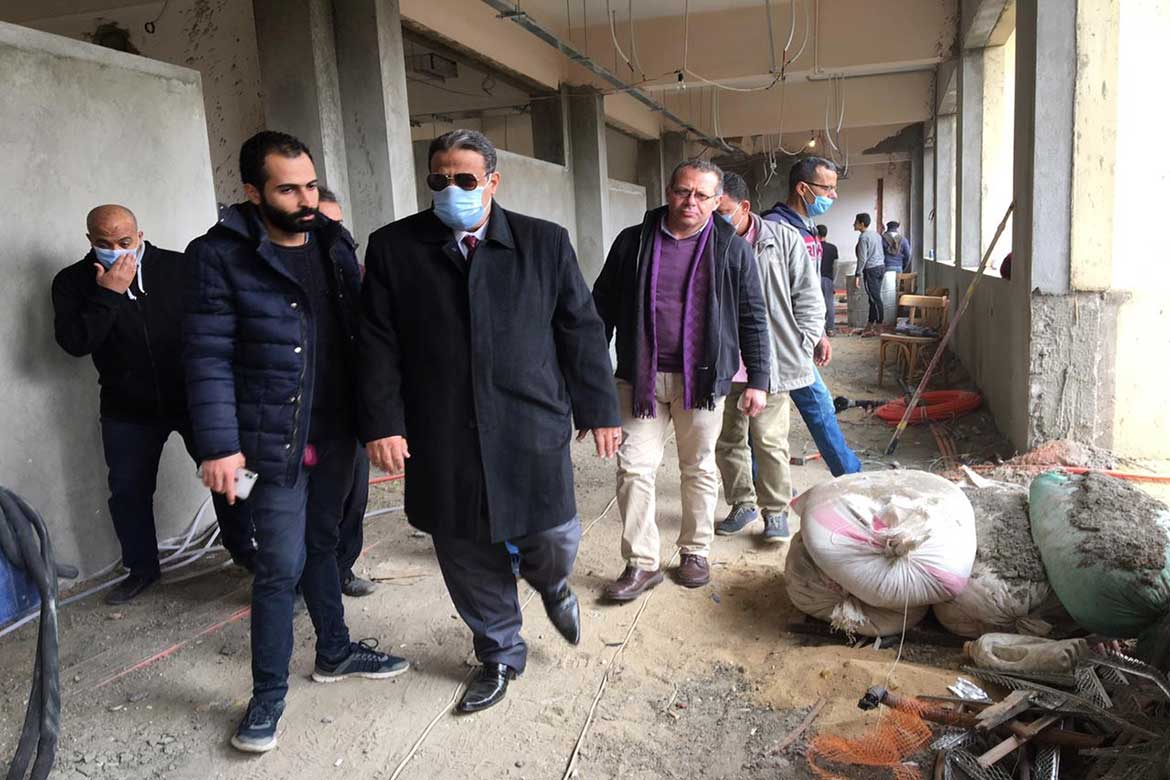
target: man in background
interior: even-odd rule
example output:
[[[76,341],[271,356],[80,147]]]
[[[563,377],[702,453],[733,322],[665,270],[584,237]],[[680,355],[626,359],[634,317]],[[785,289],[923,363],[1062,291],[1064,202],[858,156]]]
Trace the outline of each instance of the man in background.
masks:
[[[855,286],[859,288],[863,285],[869,302],[867,333],[871,334],[879,330],[884,320],[884,307],[881,295],[886,266],[882,243],[876,232],[869,229],[872,222],[869,213],[860,213],[855,216],[854,229],[859,235],[855,250],[857,261],[855,272]]]
[[[767,220],[789,223],[800,232],[813,263],[819,264],[823,256],[823,249],[812,219],[827,213],[837,198],[838,172],[835,163],[822,157],[810,156],[798,160],[789,171],[788,197],[761,216]],[[861,463],[846,443],[837,421],[833,399],[818,371],[813,383],[790,393],[827,466],[835,477],[861,471]],[[814,362],[817,367],[827,366],[831,359],[831,343],[827,337],[822,337],[814,352]]]
[[[826,309],[825,318],[825,336],[835,336],[836,308],[835,278],[839,253],[838,247],[834,244],[826,241],[828,230],[827,226],[823,224],[817,224],[816,229],[822,250],[822,256],[820,262],[820,285]]]
[[[900,233],[900,223],[896,221],[888,221],[886,232],[882,234],[882,239],[885,267],[886,272],[906,273],[911,269],[911,246],[909,240]]]
[[[76,357],[91,355],[99,376],[101,429],[110,493],[108,506],[128,574],[106,597],[107,604],[121,604],[132,600],[161,577],[153,502],[161,453],[171,433],[179,432],[190,454],[193,448],[181,359],[181,306],[185,276],[183,255],[146,242],[133,213],[124,206],[111,204],[96,207],[87,215],[87,237],[91,248],[84,258],[58,273],[52,284],[55,338],[63,350]],[[223,544],[238,565],[253,569],[254,547],[247,518],[220,496],[213,496]]]
[[[371,580],[357,576],[352,569],[361,553],[364,541],[363,527],[369,496],[370,465],[368,456],[363,447],[358,446],[352,487],[345,501],[339,532],[337,552],[337,562],[342,592],[345,596],[358,597],[369,595],[376,590],[376,585]],[[318,186],[318,211],[324,217],[343,226],[343,213],[335,193],[323,186]]]

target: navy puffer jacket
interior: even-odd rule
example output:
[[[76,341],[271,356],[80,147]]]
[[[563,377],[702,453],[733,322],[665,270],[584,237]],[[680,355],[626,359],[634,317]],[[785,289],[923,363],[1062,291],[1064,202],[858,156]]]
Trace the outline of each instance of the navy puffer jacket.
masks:
[[[245,203],[221,209],[219,222],[186,249],[190,276],[185,297],[184,360],[189,410],[194,433],[196,458],[200,461],[242,453],[248,467],[276,485],[290,485],[295,482],[307,441],[309,418],[312,407],[316,331],[309,296],[297,276],[283,265],[252,204]],[[352,349],[357,329],[360,276],[353,238],[344,227],[323,217],[313,236],[332,262],[331,293],[340,305],[348,349]]]

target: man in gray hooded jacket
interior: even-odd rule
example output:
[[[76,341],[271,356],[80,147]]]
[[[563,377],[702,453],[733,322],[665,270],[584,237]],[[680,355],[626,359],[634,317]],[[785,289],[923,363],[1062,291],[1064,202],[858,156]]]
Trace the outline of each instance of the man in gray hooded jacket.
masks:
[[[725,173],[723,194],[717,211],[755,251],[767,315],[770,347],[770,370],[767,405],[760,415],[751,419],[738,408],[738,396],[746,386],[746,371],[735,377],[724,410],[723,426],[716,447],[716,459],[722,478],[727,503],[732,507],[730,514],[715,527],[720,536],[738,533],[764,514],[763,540],[777,542],[788,538],[787,510],[791,497],[791,475],[789,463],[789,391],[811,385],[816,379],[812,354],[824,331],[825,306],[820,287],[818,270],[810,259],[802,234],[787,223],[766,221],[750,211],[748,186],[738,174]],[[752,454],[758,467],[754,480],[752,472]]]

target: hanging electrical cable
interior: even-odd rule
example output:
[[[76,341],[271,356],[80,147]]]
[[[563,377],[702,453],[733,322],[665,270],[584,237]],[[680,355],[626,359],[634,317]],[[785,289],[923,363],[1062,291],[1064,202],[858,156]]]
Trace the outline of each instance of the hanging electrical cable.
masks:
[[[681,72],[686,73],[688,66],[689,42],[689,0],[684,0],[684,23],[682,67]]]
[[[637,56],[637,49],[633,11],[633,0],[628,0],[628,17],[629,29],[630,51],[631,56],[638,72],[641,76],[644,82],[646,78],[646,75]]]
[[[801,4],[802,12],[805,23],[805,30],[801,45],[799,49],[794,56],[785,59],[783,66],[784,69],[799,59],[806,49],[810,36],[810,14],[806,5]],[[794,8],[802,0],[793,0],[793,4]]]
[[[635,72],[634,66],[621,47],[616,36],[616,12],[612,11],[610,5],[610,0],[606,0],[606,9],[609,20],[612,43],[617,53],[627,65],[631,72]]]
[[[769,73],[774,74],[776,71],[776,65],[775,46],[771,5],[771,0],[763,0],[765,8],[767,29],[769,42]]]

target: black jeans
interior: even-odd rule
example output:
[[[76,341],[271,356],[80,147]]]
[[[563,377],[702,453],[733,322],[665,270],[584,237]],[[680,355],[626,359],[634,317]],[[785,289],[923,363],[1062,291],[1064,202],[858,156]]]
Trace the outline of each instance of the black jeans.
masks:
[[[175,432],[180,434],[189,453],[194,458],[191,432],[185,420],[130,420],[103,418],[101,422],[103,448],[108,469],[109,509],[121,548],[123,565],[133,574],[151,578],[159,573],[159,558],[153,502],[161,453],[168,438]],[[230,507],[222,495],[213,494],[212,498],[224,546],[236,558],[250,556],[253,548],[252,531],[248,513],[238,506]]]
[[[260,478],[246,504],[250,504],[257,542],[256,568],[252,591],[251,641],[252,647],[253,697],[269,701],[283,700],[287,692],[288,667],[293,647],[293,606],[295,586],[300,582],[317,637],[316,650],[318,658],[333,662],[345,656],[349,647],[349,634],[345,623],[337,565],[338,532],[344,503],[352,485],[357,444],[351,436],[340,439],[315,442],[318,459],[313,468],[300,467],[295,485],[280,486]]]
[[[836,317],[836,299],[834,279],[822,276],[820,279],[822,293],[824,300],[826,309],[825,322],[825,330],[826,334],[833,334],[835,331]]]
[[[867,268],[863,270],[865,288],[869,303],[868,323],[879,324],[884,321],[884,308],[881,296],[885,270],[884,266],[872,268]]]
[[[363,525],[369,497],[369,485],[370,463],[364,448],[358,446],[354,469],[353,484],[345,503],[339,531],[339,542],[337,548],[337,565],[341,582],[345,583],[354,578],[352,568],[360,554],[363,546]]]

